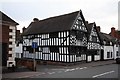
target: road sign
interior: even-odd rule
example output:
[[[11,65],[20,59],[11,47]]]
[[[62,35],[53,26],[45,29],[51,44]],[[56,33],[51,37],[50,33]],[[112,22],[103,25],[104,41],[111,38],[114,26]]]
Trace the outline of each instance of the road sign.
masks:
[[[37,48],[38,47],[37,42],[32,42],[32,48]]]

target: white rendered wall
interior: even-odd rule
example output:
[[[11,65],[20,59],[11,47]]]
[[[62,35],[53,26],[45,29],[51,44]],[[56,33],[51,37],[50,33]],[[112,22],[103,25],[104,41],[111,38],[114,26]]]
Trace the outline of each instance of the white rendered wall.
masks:
[[[113,55],[111,58],[107,58],[107,52],[112,52],[113,54],[113,46],[104,46],[104,57],[105,61],[107,59],[113,59]]]

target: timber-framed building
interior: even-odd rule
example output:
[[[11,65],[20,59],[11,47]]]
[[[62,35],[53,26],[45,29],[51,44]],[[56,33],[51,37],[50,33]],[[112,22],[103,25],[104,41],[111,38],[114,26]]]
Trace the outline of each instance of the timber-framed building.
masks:
[[[27,29],[26,29],[22,35],[23,35],[23,57],[26,58],[32,58],[35,56],[36,59],[38,60],[49,61],[66,62],[71,62],[86,61],[86,55],[88,40],[88,30],[86,26],[84,17],[81,10],[79,11],[74,12],[67,14],[58,16],[49,18],[43,20],[39,20],[35,18],[33,22],[31,22]],[[36,49],[36,50],[35,54],[31,54],[33,53],[32,45],[32,42],[37,42],[38,46]]]

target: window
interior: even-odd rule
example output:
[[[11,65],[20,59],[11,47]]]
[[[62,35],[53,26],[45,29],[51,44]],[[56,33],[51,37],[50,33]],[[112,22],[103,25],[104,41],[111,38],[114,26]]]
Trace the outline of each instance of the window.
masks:
[[[49,53],[49,48],[47,47],[43,47],[42,50],[43,53]]]
[[[107,52],[107,58],[110,58],[110,52]]]
[[[9,48],[9,51],[12,51],[12,48]]]
[[[97,37],[96,36],[92,36],[92,40],[93,42],[97,42]]]
[[[12,54],[8,54],[8,57],[12,57]]]
[[[9,29],[9,32],[12,32],[12,29]]]
[[[12,35],[9,35],[9,38],[12,38]]]
[[[54,33],[50,33],[49,36],[51,38],[57,38],[58,37],[58,33],[56,32]]]
[[[84,33],[79,31],[75,32],[77,33],[76,37],[78,40],[82,40],[83,38]]]
[[[54,52],[59,53],[59,47],[50,47],[50,52]]]
[[[9,42],[9,44],[12,44],[12,42]]]
[[[116,56],[119,56],[119,54],[117,50],[116,52]]]

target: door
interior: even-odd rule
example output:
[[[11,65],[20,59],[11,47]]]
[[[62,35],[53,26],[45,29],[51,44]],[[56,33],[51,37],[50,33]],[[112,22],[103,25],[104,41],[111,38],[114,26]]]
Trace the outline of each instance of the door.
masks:
[[[102,62],[104,59],[104,50],[101,50],[101,54],[100,59]]]

